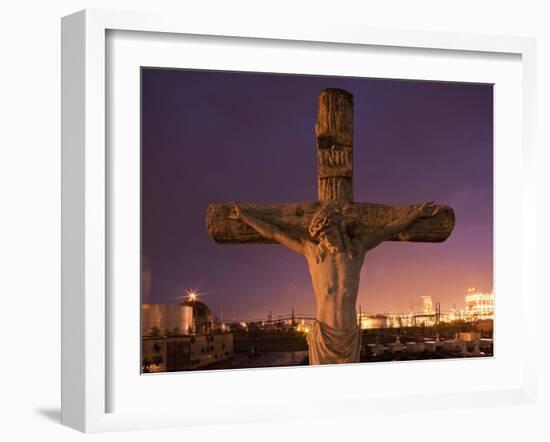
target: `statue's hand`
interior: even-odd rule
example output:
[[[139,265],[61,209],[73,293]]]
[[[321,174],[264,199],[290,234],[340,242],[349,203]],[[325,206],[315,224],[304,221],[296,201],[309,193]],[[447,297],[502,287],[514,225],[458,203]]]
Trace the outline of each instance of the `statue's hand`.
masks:
[[[432,200],[419,206],[416,210],[416,214],[418,218],[427,218],[435,216],[439,211],[439,207],[434,205]]]
[[[240,220],[241,218],[242,210],[241,212],[241,207],[236,203],[231,203],[229,212],[228,217],[231,219],[236,220]]]

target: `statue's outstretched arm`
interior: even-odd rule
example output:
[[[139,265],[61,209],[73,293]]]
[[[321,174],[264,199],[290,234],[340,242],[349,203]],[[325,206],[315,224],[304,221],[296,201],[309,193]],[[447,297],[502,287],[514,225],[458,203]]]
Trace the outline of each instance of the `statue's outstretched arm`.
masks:
[[[276,241],[283,245],[300,254],[303,254],[303,243],[299,240],[287,234],[278,227],[272,224],[259,219],[244,211],[242,209],[238,204],[232,204],[229,218],[239,220],[251,227],[264,237],[271,240]]]
[[[435,216],[438,212],[439,208],[433,206],[433,202],[427,202],[417,207],[410,215],[405,218],[394,220],[387,224],[382,229],[365,236],[363,239],[364,246],[369,250],[377,246],[382,242],[388,239],[394,235],[404,231],[420,218],[423,218]]]

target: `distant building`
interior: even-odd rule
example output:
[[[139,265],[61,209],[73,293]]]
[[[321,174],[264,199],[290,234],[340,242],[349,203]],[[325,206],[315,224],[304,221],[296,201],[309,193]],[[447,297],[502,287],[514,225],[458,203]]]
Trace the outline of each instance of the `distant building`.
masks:
[[[415,314],[413,317],[413,325],[416,326],[422,326],[429,327],[434,326],[437,322],[437,316],[434,312],[430,314]]]
[[[469,288],[465,298],[466,309],[465,310],[465,316],[471,320],[478,320],[493,319],[494,313],[494,293],[483,293],[478,291],[474,288]]]
[[[430,315],[434,313],[433,306],[432,297],[430,296],[419,296],[422,300],[423,312],[424,315]]]
[[[216,328],[214,319],[208,306],[194,297],[190,298],[181,304],[142,304],[142,336],[207,334]]]
[[[414,325],[414,315],[411,313],[406,313],[402,314],[392,314],[388,315],[388,327],[393,328],[397,328],[410,327]]]
[[[375,329],[384,328],[388,327],[388,317],[384,315],[380,314],[366,314],[362,313],[358,315],[358,320],[361,329]]]
[[[233,334],[223,332],[223,327],[218,328],[207,305],[197,299],[197,294],[191,293],[186,301],[180,304],[142,304],[142,313],[141,322],[142,328],[141,369],[143,373],[190,370],[199,368],[231,358],[233,354]]]

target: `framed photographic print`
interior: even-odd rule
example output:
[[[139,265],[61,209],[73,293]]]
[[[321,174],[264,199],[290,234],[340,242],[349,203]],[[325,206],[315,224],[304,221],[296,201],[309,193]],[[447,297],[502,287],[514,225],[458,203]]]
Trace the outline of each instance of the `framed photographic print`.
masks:
[[[142,260],[142,373],[174,371],[246,368],[493,356],[492,240],[493,214],[492,84],[479,84],[194,70],[143,68],[141,72],[142,116],[141,204]],[[356,201],[421,201],[423,195],[437,201],[449,201],[462,216],[455,227],[454,209],[428,202],[411,206],[361,203]],[[384,241],[445,242],[441,247],[382,248],[377,258],[367,259]],[[274,242],[288,248],[287,252],[274,247],[242,247],[246,244]],[[258,204],[218,203],[232,200],[235,191],[239,200]],[[223,249],[215,243],[241,245]],[[193,188],[183,204],[180,196]],[[263,192],[270,204],[261,204]]]
[[[531,366],[523,352],[534,329],[524,315],[535,294],[526,246],[535,244],[530,210],[517,211],[534,184],[523,168],[531,148],[534,81],[533,43],[530,39],[347,29],[257,28],[249,24],[178,23],[167,18],[87,10],[63,19],[63,423],[84,431],[190,425],[335,414],[325,403],[339,403],[337,414],[366,414],[382,408],[390,412],[415,408],[466,407],[474,398],[479,404],[530,403],[535,382]],[[305,401],[290,403],[285,399],[297,387]],[[526,324],[521,336],[513,330],[516,323]]]

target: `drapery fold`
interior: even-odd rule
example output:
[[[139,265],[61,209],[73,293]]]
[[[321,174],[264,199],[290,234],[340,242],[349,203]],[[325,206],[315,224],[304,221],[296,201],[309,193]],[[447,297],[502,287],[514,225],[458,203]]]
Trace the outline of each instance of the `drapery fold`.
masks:
[[[341,330],[332,328],[321,322],[315,321],[311,330],[307,337],[309,349],[309,365],[350,363],[355,362],[359,362],[361,341],[361,331],[359,327],[348,330],[347,329]]]

